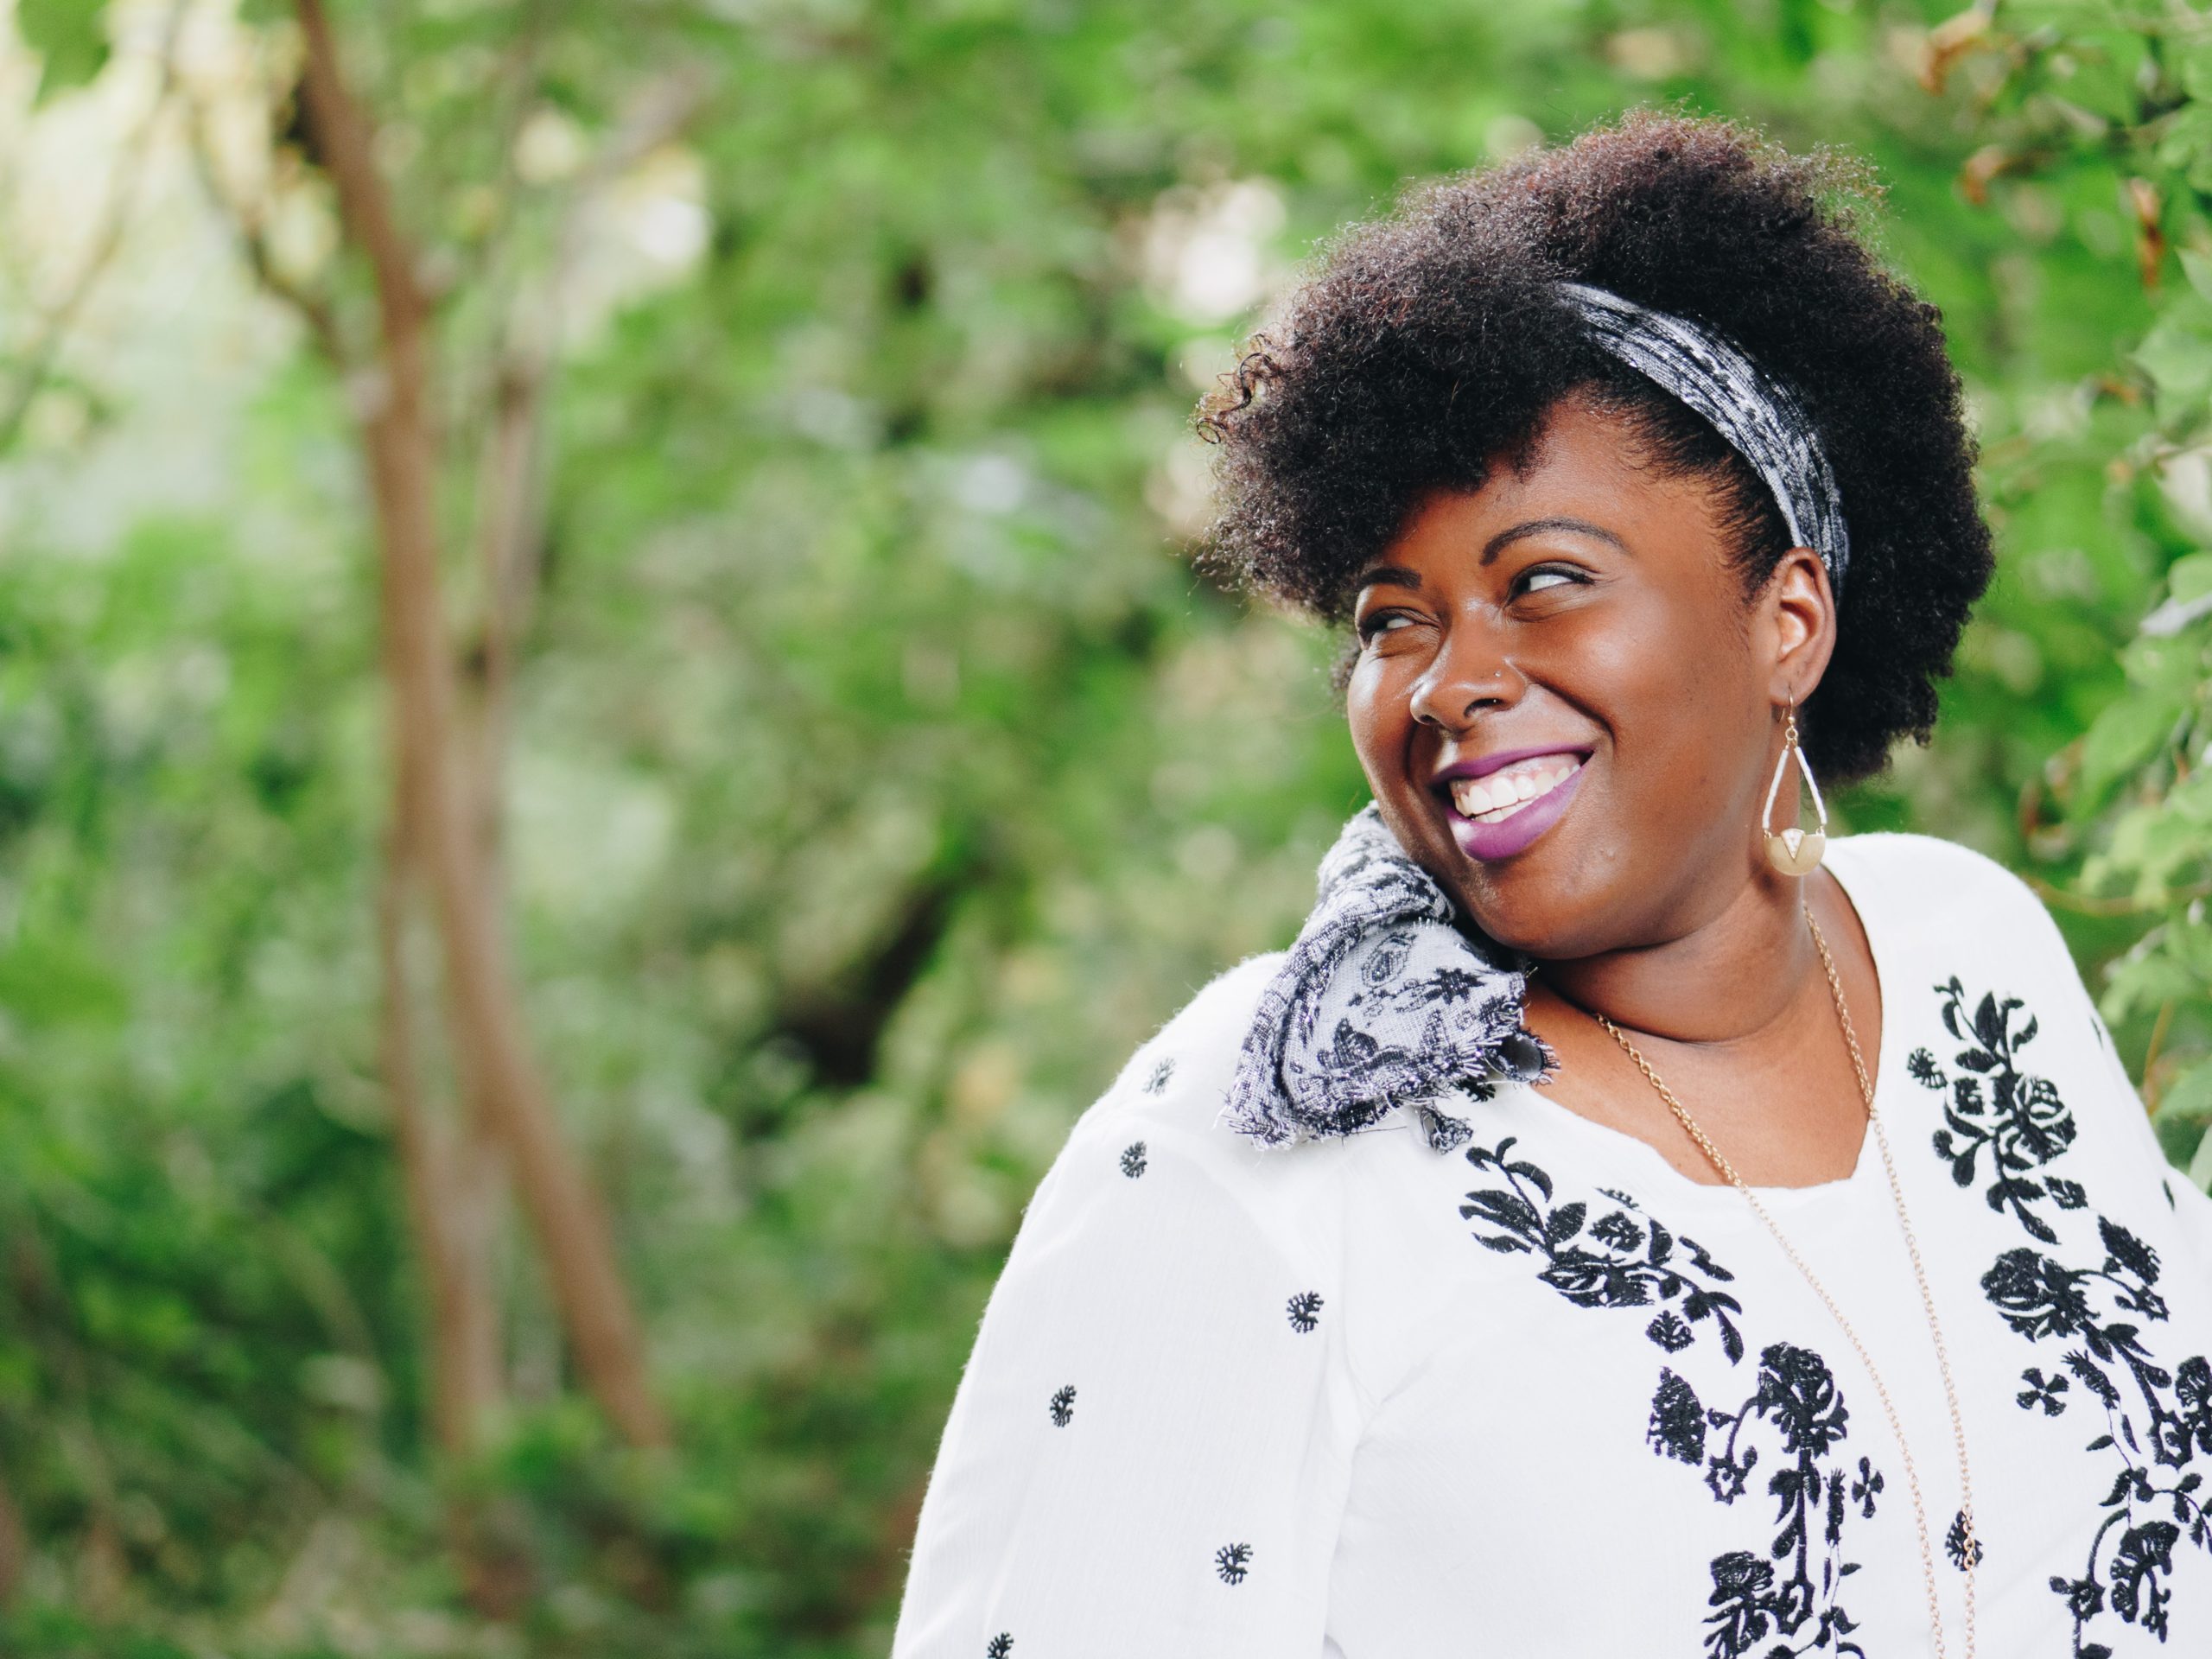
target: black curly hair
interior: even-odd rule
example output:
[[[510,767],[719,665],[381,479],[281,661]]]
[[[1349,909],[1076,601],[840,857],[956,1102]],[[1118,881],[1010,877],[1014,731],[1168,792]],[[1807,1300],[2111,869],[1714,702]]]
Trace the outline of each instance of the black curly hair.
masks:
[[[1398,532],[1414,505],[1432,490],[1476,490],[1493,465],[1525,466],[1556,403],[1576,392],[1620,415],[1648,461],[1664,472],[1710,478],[1749,594],[1761,586],[1789,543],[1777,508],[1758,476],[1700,416],[1588,342],[1554,284],[1577,279],[1717,329],[1795,388],[1826,445],[1845,503],[1852,548],[1833,662],[1803,714],[1807,748],[1822,776],[1847,782],[1878,772],[1899,735],[1925,741],[1937,711],[1936,689],[1994,563],[1971,481],[1974,447],[1936,309],[1883,267],[1859,234],[1855,217],[1879,194],[1864,166],[1828,150],[1795,156],[1733,122],[1641,112],[1503,166],[1418,189],[1392,215],[1342,233],[1198,413],[1200,435],[1217,444],[1220,509],[1202,560],[1211,572],[1333,623],[1347,619],[1354,578]]]

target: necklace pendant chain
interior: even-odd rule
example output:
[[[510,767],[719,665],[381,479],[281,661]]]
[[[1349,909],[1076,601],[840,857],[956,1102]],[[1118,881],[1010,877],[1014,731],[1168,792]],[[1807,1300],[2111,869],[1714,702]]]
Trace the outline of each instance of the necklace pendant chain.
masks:
[[[1975,1649],[1975,1571],[1980,1552],[1975,1535],[1972,1489],[1963,1420],[1947,1349],[1893,1159],[1832,953],[1808,903],[1802,911],[1820,957],[1904,1241],[1935,1351],[1957,1455],[1961,1493],[1965,1659],[1974,1659]],[[1840,1327],[1871,1379],[1903,1461],[1917,1533],[1936,1659],[1946,1659],[1943,1622],[1929,1526],[1916,1468],[1886,1383],[1849,1319],[1748,1184],[1703,1130],[1624,1032],[1601,1012],[1593,1017],[1623,1049],[1717,1172],[1738,1192]]]

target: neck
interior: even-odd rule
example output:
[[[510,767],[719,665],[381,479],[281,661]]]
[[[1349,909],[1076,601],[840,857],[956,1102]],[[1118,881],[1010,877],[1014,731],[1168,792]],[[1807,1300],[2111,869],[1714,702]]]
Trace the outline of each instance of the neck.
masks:
[[[1741,887],[1716,915],[1652,943],[1571,960],[1540,962],[1537,983],[1585,1010],[1602,1014],[1625,1029],[1683,1044],[1726,1045],[1751,1039],[1779,1025],[1820,974],[1818,956],[1802,918],[1802,880],[1772,876],[1763,870]]]

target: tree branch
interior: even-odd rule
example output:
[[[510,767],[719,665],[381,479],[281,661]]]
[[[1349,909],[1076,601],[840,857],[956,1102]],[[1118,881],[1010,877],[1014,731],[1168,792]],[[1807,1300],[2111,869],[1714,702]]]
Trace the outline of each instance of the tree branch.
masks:
[[[363,410],[363,436],[382,550],[385,664],[392,695],[394,759],[410,848],[420,855],[441,937],[457,1050],[469,1088],[479,1092],[513,1160],[515,1175],[583,1377],[619,1431],[636,1444],[664,1444],[669,1432],[646,1379],[640,1335],[598,1199],[568,1147],[531,1054],[468,796],[454,773],[454,671],[442,607],[435,499],[438,450],[430,398],[429,308],[414,257],[373,158],[370,123],[344,84],[332,31],[320,0],[296,0],[308,48],[303,79],[306,111],[337,192],[341,223],[374,274],[380,328],[382,384]]]
[[[336,372],[346,373],[351,361],[335,309],[326,296],[301,286],[278,269],[268,240],[264,212],[238,199],[224,182],[208,137],[205,107],[187,90],[190,148],[196,172],[207,195],[232,227],[251,272],[262,289],[289,308],[300,318],[318,353]]]
[[[16,385],[0,410],[0,454],[12,448],[38,394],[47,382],[67,334],[120,248],[125,229],[143,183],[152,140],[177,82],[177,42],[190,0],[172,0],[161,49],[162,73],[156,94],[117,161],[114,175],[86,260],[56,305],[41,318],[25,354],[25,366]]]

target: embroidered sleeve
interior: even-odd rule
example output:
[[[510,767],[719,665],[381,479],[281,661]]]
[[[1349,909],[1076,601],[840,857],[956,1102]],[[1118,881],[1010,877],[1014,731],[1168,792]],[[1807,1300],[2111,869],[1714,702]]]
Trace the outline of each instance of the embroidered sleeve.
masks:
[[[2129,1149],[2143,1178],[2143,1191],[2157,1194],[2157,1205],[2171,1211],[2201,1274],[2212,1274],[2212,1198],[2167,1160],[2139,1092],[2054,920],[2033,892],[2010,873],[2001,874],[2007,908],[2017,913],[2024,959],[2045,964],[2061,995],[2046,1016],[2057,1025],[2053,1036],[2094,1056],[2093,1073],[2101,1085],[2074,1108],[2084,1134],[2111,1136]],[[2081,1202],[2063,1181],[2052,1194],[2060,1205]],[[2050,1086],[2030,1078],[2020,1090],[2031,1116],[2035,1102],[2024,1096]]]
[[[1084,1119],[1032,1202],[962,1382],[922,1511],[893,1652],[897,1659],[960,1659],[992,1653],[1110,1659],[1146,1652],[1271,1658],[1322,1651],[1327,1577],[1359,1414],[1343,1363],[1340,1287],[1329,1274],[1333,1208],[1319,1224],[1295,1212],[1313,1194],[1315,1166],[1291,1167],[1306,1154],[1260,1158],[1218,1127],[1206,1102],[1160,1102],[1172,1084],[1153,1065],[1125,1076],[1126,1110],[1109,1099]]]

